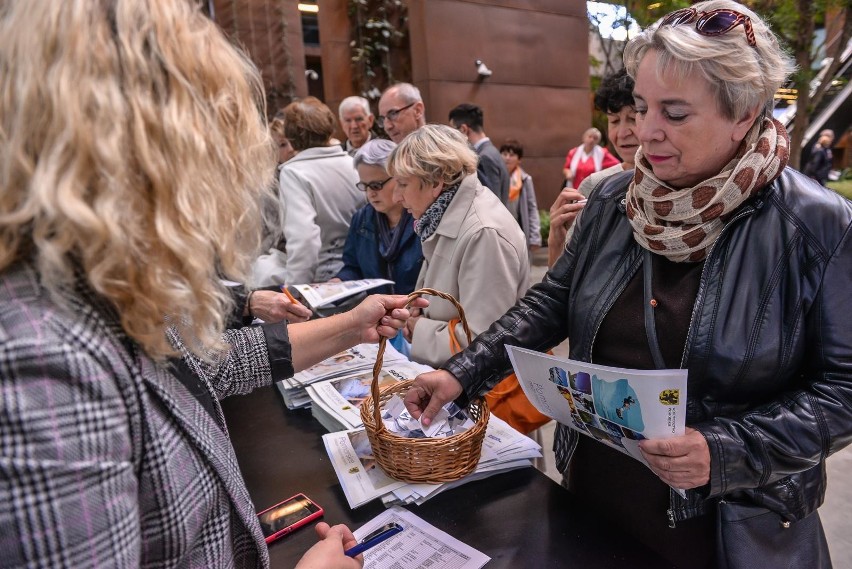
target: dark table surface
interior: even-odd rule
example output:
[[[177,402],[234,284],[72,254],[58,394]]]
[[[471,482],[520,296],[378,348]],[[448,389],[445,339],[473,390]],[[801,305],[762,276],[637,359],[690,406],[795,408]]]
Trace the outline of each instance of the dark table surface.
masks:
[[[488,568],[539,568],[582,567],[631,569],[668,567],[666,563],[649,550],[600,519],[593,510],[580,504],[575,497],[536,469],[528,468],[501,474],[447,491],[431,499],[421,506],[406,506],[417,516],[491,557]],[[311,415],[310,410],[288,411],[275,387],[260,389],[249,395],[231,397],[222,402],[230,434],[247,487],[258,511],[302,491],[325,509],[324,521],[330,524],[344,523],[354,530],[385,510],[379,499],[354,510],[350,509],[321,440],[325,430]],[[291,568],[317,539],[312,527],[305,527],[269,546],[272,568]]]

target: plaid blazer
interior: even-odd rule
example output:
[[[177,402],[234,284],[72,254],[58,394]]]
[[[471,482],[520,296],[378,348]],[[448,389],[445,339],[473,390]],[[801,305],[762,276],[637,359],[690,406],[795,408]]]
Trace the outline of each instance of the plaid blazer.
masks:
[[[82,282],[61,293],[56,303],[40,285],[35,268],[24,263],[0,273],[0,565],[7,567],[266,567],[269,563],[266,545],[228,437],[219,402],[214,403],[217,419],[210,415],[166,366],[152,361],[123,332],[114,311]],[[188,357],[189,367],[205,378],[215,399],[251,390],[272,381],[264,334],[260,327],[227,332],[234,349],[213,367]]]

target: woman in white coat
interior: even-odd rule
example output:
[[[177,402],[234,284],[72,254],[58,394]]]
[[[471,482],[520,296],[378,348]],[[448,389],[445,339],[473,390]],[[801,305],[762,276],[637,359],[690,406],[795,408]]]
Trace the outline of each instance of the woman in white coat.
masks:
[[[254,272],[255,287],[273,285],[324,282],[335,276],[343,266],[342,254],[350,223],[354,214],[365,202],[364,195],[356,187],[358,179],[351,157],[337,144],[328,144],[335,127],[335,117],[328,107],[314,97],[306,97],[287,106],[284,110],[284,133],[296,153],[281,166],[279,172],[279,197],[286,256],[275,250],[258,260]]]
[[[457,299],[465,310],[469,326],[474,335],[481,333],[524,294],[529,283],[529,264],[526,239],[517,222],[494,194],[479,183],[476,174],[477,157],[459,132],[445,125],[425,125],[407,136],[389,157],[387,170],[397,181],[394,197],[415,217],[415,231],[421,239],[424,260],[416,288],[429,287],[450,294]],[[450,326],[450,321],[458,318],[455,307],[443,299],[434,298],[420,316],[409,319],[405,334],[411,343],[411,356],[413,360],[437,367],[452,355],[450,333],[463,349],[468,344],[461,325]]]

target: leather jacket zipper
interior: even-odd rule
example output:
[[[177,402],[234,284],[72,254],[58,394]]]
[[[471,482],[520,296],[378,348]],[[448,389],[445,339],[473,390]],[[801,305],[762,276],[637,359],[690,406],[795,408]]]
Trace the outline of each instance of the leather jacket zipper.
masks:
[[[706,291],[706,285],[705,270],[716,245],[731,225],[746,216],[750,215],[756,211],[756,207],[747,207],[726,223],[719,236],[708,251],[701,273],[698,290],[690,319],[688,330],[680,365],[681,370],[685,368],[690,345],[693,335],[693,326],[699,307],[703,305],[703,298]],[[670,488],[669,495],[669,508],[667,511],[668,523],[668,527],[672,528],[676,528],[674,496],[676,494]]]
[[[703,297],[706,291],[706,276],[705,272],[707,263],[715,249],[716,245],[731,225],[735,222],[744,217],[755,212],[755,207],[748,207],[739,213],[725,224],[717,238],[711,246],[705,258],[705,262],[701,272],[699,283],[699,287],[693,307],[680,364],[681,370],[685,367],[690,344],[693,336],[693,326],[699,307],[703,305]]]

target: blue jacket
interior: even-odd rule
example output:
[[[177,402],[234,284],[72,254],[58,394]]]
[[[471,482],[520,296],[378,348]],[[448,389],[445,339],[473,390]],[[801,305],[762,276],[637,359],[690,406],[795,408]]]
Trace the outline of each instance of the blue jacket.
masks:
[[[395,281],[395,285],[376,289],[372,292],[383,293],[408,294],[414,290],[422,262],[423,256],[419,237],[414,232],[412,223],[405,227],[401,245],[402,251],[393,264],[386,263],[379,253],[379,245],[378,228],[376,222],[376,212],[372,205],[368,204],[357,210],[353,217],[343,250],[343,267],[336,276],[343,281],[370,278],[385,278]]]

